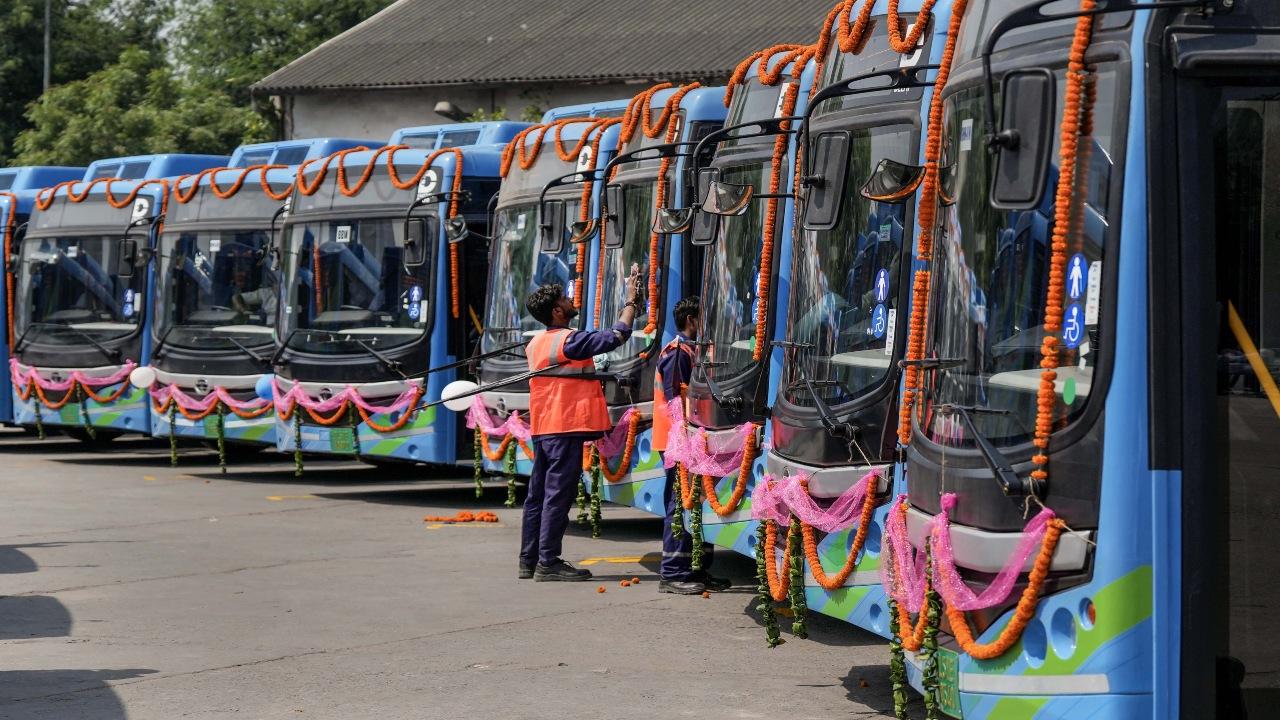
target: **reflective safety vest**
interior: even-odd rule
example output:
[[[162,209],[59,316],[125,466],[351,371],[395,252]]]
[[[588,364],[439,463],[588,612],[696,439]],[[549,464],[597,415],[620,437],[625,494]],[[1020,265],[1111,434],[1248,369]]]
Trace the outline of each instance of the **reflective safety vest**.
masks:
[[[672,421],[667,406],[667,400],[665,396],[663,378],[660,370],[656,370],[653,392],[654,396],[653,407],[653,430],[651,440],[651,446],[654,450],[662,452],[666,450]],[[658,356],[658,362],[671,353],[679,351],[687,354],[692,359],[694,353],[691,345],[677,337],[663,347]]]
[[[530,371],[538,371],[559,363],[557,369],[529,378],[531,435],[543,435],[607,431],[612,426],[602,387],[598,379],[577,377],[586,374],[594,374],[596,370],[592,359],[572,360],[564,356],[563,347],[572,330],[563,328],[553,328],[534,336],[527,345],[526,354]]]

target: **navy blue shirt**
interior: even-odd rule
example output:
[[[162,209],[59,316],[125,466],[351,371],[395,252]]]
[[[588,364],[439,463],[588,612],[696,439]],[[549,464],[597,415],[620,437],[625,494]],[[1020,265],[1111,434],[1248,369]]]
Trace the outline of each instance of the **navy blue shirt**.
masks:
[[[665,398],[669,399],[679,397],[681,386],[687,384],[691,376],[692,366],[692,354],[674,347],[671,351],[660,354],[657,364],[657,372],[662,376],[662,390]],[[692,343],[692,338],[687,337],[682,333],[678,333],[677,340],[681,343]]]
[[[607,330],[572,330],[563,345],[563,352],[568,359],[575,360],[586,360],[611,351],[619,347],[630,338],[632,331],[631,327],[619,321]],[[548,330],[557,329],[570,329],[563,326],[548,326]]]

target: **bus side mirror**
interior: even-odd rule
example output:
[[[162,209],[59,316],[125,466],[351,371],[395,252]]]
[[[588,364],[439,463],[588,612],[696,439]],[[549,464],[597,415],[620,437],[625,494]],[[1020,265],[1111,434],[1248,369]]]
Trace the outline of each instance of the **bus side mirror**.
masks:
[[[429,244],[439,231],[438,219],[433,216],[408,218],[405,223],[405,236],[403,265],[408,268],[418,267],[424,264]]]
[[[1002,104],[1000,129],[994,137],[988,139],[989,150],[994,153],[991,193],[991,207],[1001,210],[1027,210],[1037,207],[1041,202],[1048,173],[1053,142],[1054,108],[1056,96],[1055,81],[1052,72],[1046,69],[1010,71],[1003,77],[1001,94]]]
[[[809,156],[811,172],[802,178],[800,183],[808,189],[805,205],[804,228],[810,230],[829,230],[838,223],[841,210],[850,141],[850,135],[847,131],[822,133],[813,140]]]
[[[619,184],[606,186],[606,211],[604,217],[607,228],[605,247],[609,249],[617,249],[623,247],[625,240],[625,191],[623,186]]]
[[[117,246],[117,257],[115,273],[120,278],[131,278],[138,260],[138,244],[136,240],[126,237],[119,240]]]
[[[459,215],[448,219],[445,225],[445,236],[448,243],[452,244],[461,242],[469,236],[470,232],[465,217]]]
[[[683,233],[687,231],[693,223],[694,213],[694,208],[658,208],[655,212],[654,222],[651,229],[652,233],[669,235]]]
[[[720,217],[712,213],[698,212],[695,209],[692,213],[690,240],[691,244],[707,246],[713,243],[717,234]],[[696,209],[710,193],[711,184],[719,178],[719,170],[715,168],[704,168],[699,171],[696,184],[697,192],[692,204]]]
[[[549,200],[543,202],[539,210],[539,224],[540,252],[547,254],[559,254],[563,246],[563,229],[565,228],[566,204],[564,200]]]

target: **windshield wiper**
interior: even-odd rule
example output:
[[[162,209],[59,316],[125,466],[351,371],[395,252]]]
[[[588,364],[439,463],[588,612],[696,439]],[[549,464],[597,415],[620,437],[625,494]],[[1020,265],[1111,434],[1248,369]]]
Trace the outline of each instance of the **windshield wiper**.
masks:
[[[909,360],[905,359],[898,362],[898,366],[903,369],[914,367],[924,370],[948,369],[961,366],[967,364],[968,360],[964,358],[922,358],[924,359]]]
[[[834,437],[854,444],[861,430],[859,426],[849,422],[841,422],[834,413],[821,398],[814,385],[805,372],[803,364],[793,357],[793,363],[799,375],[799,379],[812,398],[821,423],[828,433]],[[797,349],[813,349],[813,344],[779,341],[775,343]],[[840,386],[848,394],[847,388],[843,387],[838,381],[823,381],[833,383],[833,386]]]
[[[433,373],[444,371],[470,365],[485,359],[502,355],[509,355],[516,358],[523,359],[522,357],[509,352],[517,348],[525,348],[527,343],[521,342],[501,347],[495,350],[477,354],[443,365],[427,369],[419,373],[415,373],[414,377],[425,377]]]
[[[122,354],[120,350],[116,348],[110,348],[104,345],[86,332],[67,323],[40,322],[31,324],[42,326],[64,328],[69,330],[86,341],[106,357],[110,362],[118,362]]]
[[[177,326],[176,324],[168,326],[158,339],[151,351],[152,358],[157,358],[161,356],[160,351],[163,347],[169,335]]]
[[[698,361],[698,366],[704,370],[704,377],[709,391],[713,399],[719,406],[732,413],[741,413],[743,406],[743,398],[739,395],[729,395],[723,392],[708,370],[713,367],[729,365],[727,362],[716,362],[708,360]]]
[[[231,336],[209,336],[206,338],[199,338],[195,340],[224,340],[230,343],[253,360],[264,367],[272,366],[272,358],[270,358],[260,355]]]
[[[1006,411],[954,404],[943,404],[935,407],[935,411],[943,415],[958,415],[973,438],[977,447],[984,457],[984,461],[992,472],[1002,492],[1007,496],[1021,498],[1028,495],[1039,496],[1041,482],[1029,477],[1025,479],[1019,477],[1007,457],[996,448],[985,435],[978,430],[972,418],[972,413],[1010,414]]]

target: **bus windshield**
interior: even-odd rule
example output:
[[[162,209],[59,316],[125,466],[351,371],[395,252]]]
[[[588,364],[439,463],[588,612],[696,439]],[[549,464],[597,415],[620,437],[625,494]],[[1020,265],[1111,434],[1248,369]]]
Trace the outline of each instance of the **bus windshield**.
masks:
[[[269,268],[269,233],[265,230],[192,230],[165,233],[161,239],[159,289],[154,331],[157,337],[165,337],[167,344],[210,349],[233,348],[233,342],[261,344],[271,343],[279,295],[277,274]]]
[[[429,325],[434,242],[426,243],[428,255],[422,266],[408,268],[403,265],[403,226],[399,218],[364,219],[299,220],[288,227],[289,244],[286,259],[287,303],[282,328],[292,348],[321,353],[352,352],[351,345],[362,343],[377,348],[392,347],[417,340]]]
[[[900,125],[852,130],[844,190],[838,224],[829,230],[799,232],[793,265],[788,338],[796,344],[796,363],[786,363],[785,390],[787,402],[800,406],[812,406],[815,398],[802,381],[809,380],[828,406],[851,402],[883,382],[891,367],[892,336],[896,330],[898,286],[905,230],[906,204],[879,203],[864,198],[859,191],[881,160],[888,159],[907,164],[913,163],[914,127],[908,123]]]
[[[1049,267],[1054,193],[1057,183],[1056,163],[1050,170],[1043,202],[1035,210],[1016,212],[994,210],[989,202],[993,156],[984,151],[980,136],[985,121],[984,96],[979,88],[958,92],[945,101],[943,172],[953,173],[952,204],[940,206],[929,311],[931,329],[924,355],[957,363],[927,374],[920,425],[937,442],[971,444],[974,439],[956,414],[929,412],[937,403],[967,406],[979,432],[996,444],[1009,445],[1027,441],[1034,435]],[[1080,169],[1087,175],[1074,196],[1085,204],[1072,210],[1080,225],[1069,229],[1066,252],[1064,316],[1061,332],[1055,422],[1065,424],[1081,412],[1089,396],[1099,352],[1108,339],[1100,333],[1099,315],[1107,300],[1102,294],[1107,230],[1112,214],[1110,196],[1115,110],[1115,71],[1104,66],[1098,73],[1093,137],[1081,139]],[[1062,114],[1064,82],[1059,72],[1057,110]]]
[[[538,209],[536,202],[503,207],[497,211],[485,328],[485,351],[524,341],[544,328],[526,309],[525,301],[530,293],[540,285],[555,283],[563,285],[566,295],[573,295],[578,246],[568,241],[568,228],[564,230],[565,240],[559,253],[555,255],[539,252]],[[565,214],[567,224],[578,220],[581,205],[579,201],[568,201]]]
[[[767,201],[755,199],[742,215],[719,217],[716,246],[708,252],[705,270],[702,315],[703,321],[702,340],[709,342],[708,357],[717,366],[714,375],[718,378],[727,378],[741,373],[751,364],[755,343],[758,279]],[[721,168],[722,182],[768,188],[767,161]]]
[[[32,341],[65,345],[84,344],[87,336],[97,341],[113,340],[132,334],[138,327],[144,312],[146,273],[139,267],[128,277],[117,276],[118,237],[101,235],[26,238],[22,245],[15,316],[17,333]]]
[[[649,269],[651,236],[656,188],[656,178],[644,181],[623,184],[623,208],[621,213],[626,235],[621,249],[606,250],[600,315],[596,323],[602,328],[609,327],[617,319],[625,301],[626,281],[634,265],[639,268],[642,276],[647,275]],[[636,356],[652,341],[654,334],[644,334],[643,330],[649,322],[648,306],[646,302],[638,308],[632,325],[633,333],[628,341],[607,355],[609,360],[623,360]],[[661,278],[657,278],[658,287],[662,284]]]

